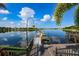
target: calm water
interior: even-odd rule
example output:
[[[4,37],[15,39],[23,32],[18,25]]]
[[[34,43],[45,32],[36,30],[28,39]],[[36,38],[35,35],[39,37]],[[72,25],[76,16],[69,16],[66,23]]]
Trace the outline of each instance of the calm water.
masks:
[[[27,37],[26,32],[7,32],[5,33],[0,33],[0,45],[4,45],[17,46],[26,46],[26,39]],[[48,37],[52,37],[50,38],[57,37],[60,42],[63,43],[66,41],[65,38],[65,32],[60,30],[42,30],[46,35]],[[28,36],[29,40],[33,39],[34,35],[35,37],[36,32],[34,31],[30,32],[29,31]]]

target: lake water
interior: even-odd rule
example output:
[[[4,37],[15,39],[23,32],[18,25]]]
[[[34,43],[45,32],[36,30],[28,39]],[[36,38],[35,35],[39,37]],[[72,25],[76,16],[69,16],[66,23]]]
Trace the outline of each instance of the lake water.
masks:
[[[26,42],[27,34],[26,36],[27,33],[25,32],[21,32],[17,31],[19,32],[10,32],[0,33],[0,45],[4,45],[17,46],[26,46]],[[65,35],[66,33],[64,31],[60,30],[42,30],[46,35],[48,37],[52,37],[50,38],[54,37],[57,37],[59,39],[60,43],[64,43],[66,40],[65,39]],[[33,32],[28,32],[28,39],[30,40],[33,39],[36,33],[35,31],[31,31]]]

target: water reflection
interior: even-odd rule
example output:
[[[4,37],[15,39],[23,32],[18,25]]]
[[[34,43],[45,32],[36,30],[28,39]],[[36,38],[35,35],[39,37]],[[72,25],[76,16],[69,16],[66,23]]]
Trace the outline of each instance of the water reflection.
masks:
[[[66,34],[64,31],[60,30],[45,30],[43,31],[46,35],[46,36],[51,38],[52,39],[52,43],[65,43],[66,42],[65,38],[65,34]]]
[[[27,32],[19,32],[22,34],[19,36],[23,38],[20,40],[20,46],[23,47],[27,47],[27,37],[28,37],[28,41],[30,41],[34,38],[35,32],[34,31],[32,32],[28,32],[28,34],[27,36]]]
[[[18,40],[19,41],[23,38],[20,37],[20,33],[19,35],[18,32],[7,32],[5,33],[0,33],[0,45],[7,45],[16,46],[18,44]]]
[[[23,32],[17,31],[19,32],[10,32],[0,33],[0,45],[8,45],[13,46],[26,47],[27,45],[27,32]],[[52,41],[50,42],[55,43],[67,43],[68,42],[66,38],[65,38],[67,33],[61,30],[42,30],[42,32],[44,32],[47,37],[52,39]],[[28,32],[28,39],[29,41],[33,39],[36,34],[36,32],[34,31],[30,31],[32,32]]]

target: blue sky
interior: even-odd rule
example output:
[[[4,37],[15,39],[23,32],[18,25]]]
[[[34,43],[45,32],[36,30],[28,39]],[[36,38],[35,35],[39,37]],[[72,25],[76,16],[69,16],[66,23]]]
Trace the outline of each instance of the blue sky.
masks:
[[[53,3],[6,3],[5,5],[7,9],[6,10],[4,9],[0,9],[0,28],[1,26],[4,27],[25,27],[26,25],[26,21],[29,20],[29,27],[30,27],[34,24],[38,27],[47,28],[52,28],[57,27],[57,26],[53,17],[54,12],[57,4]],[[77,7],[73,7],[73,8],[65,13],[62,19],[61,26],[62,27],[69,26],[74,24],[74,12],[76,8]],[[29,18],[31,19],[28,19]],[[33,21],[34,19],[34,22]]]

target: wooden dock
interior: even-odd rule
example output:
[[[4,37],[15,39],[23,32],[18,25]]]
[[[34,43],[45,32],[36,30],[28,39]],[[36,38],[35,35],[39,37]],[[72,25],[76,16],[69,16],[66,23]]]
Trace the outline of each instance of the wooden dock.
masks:
[[[45,48],[43,54],[39,56],[78,56],[79,54],[79,50],[78,50],[79,46],[77,49],[75,47],[77,46],[74,44],[50,44],[52,45],[47,45],[43,48]],[[30,56],[37,56],[37,48],[35,48],[34,45],[31,51]],[[76,52],[73,50],[76,49]],[[69,47],[68,48],[68,46],[69,46]],[[73,46],[74,46],[74,47],[73,48]],[[70,47],[72,48],[69,48]],[[63,52],[62,53],[62,51],[63,51]],[[78,54],[77,52],[78,51]]]
[[[10,49],[6,48],[7,49],[3,48],[0,52],[1,57],[2,56],[79,56],[79,44],[52,44],[48,45],[44,45],[44,51],[43,49],[42,53],[43,54],[37,55],[38,51],[37,53],[37,48],[34,46],[30,47],[30,49],[26,51],[26,49],[14,49],[8,48]],[[2,52],[3,54],[4,55],[1,54]],[[31,45],[30,44],[30,46],[31,46]],[[27,54],[27,52],[28,52],[28,53]]]

